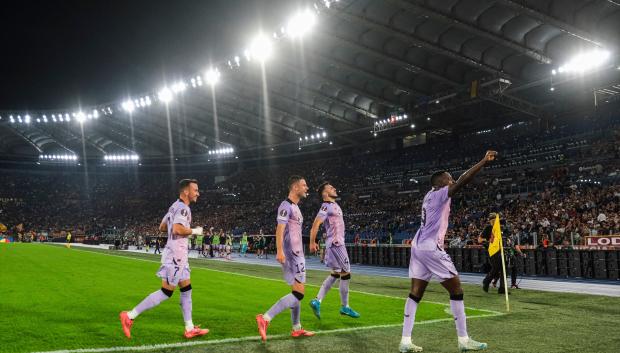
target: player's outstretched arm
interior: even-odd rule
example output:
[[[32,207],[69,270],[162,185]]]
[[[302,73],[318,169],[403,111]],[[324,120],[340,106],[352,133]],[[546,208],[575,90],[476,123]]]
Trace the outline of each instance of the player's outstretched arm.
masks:
[[[277,261],[283,264],[284,264],[285,260],[286,260],[285,255],[283,249],[283,239],[285,228],[286,228],[286,224],[278,224],[276,230],[276,243],[277,253],[276,257]]]
[[[448,195],[451,197],[457,192],[470,182],[478,172],[480,172],[487,163],[494,160],[498,152],[489,150],[486,153],[484,158],[479,162],[472,167],[461,175],[457,181],[453,184],[449,186]]]
[[[310,240],[309,249],[311,253],[316,253],[318,250],[318,246],[316,242],[318,231],[321,225],[324,221],[324,220],[319,217],[316,217],[313,223],[310,233]]]

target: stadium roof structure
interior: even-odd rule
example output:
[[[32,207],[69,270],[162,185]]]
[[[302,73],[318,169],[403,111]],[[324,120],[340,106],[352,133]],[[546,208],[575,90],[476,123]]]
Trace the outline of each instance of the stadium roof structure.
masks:
[[[185,81],[186,89],[168,104],[159,103],[157,91],[133,93],[129,109],[119,102],[105,103],[80,112],[55,110],[60,123],[52,123],[52,111],[0,111],[0,156],[17,158],[65,152],[102,160],[106,154],[137,153],[143,159],[175,157],[208,155],[209,151],[225,150],[234,147],[234,155],[251,156],[274,150],[292,152],[301,148],[300,141],[316,134],[317,148],[329,149],[368,143],[376,139],[375,126],[393,116],[407,115],[407,122],[381,132],[380,137],[395,137],[424,132],[441,134],[502,125],[521,120],[554,118],[592,106],[593,94],[614,92],[620,82],[620,2],[608,0],[507,0],[491,1],[469,0],[339,0],[314,3],[320,22],[301,46],[298,41],[282,40],[273,43],[276,54],[262,68],[255,63],[218,67],[221,82],[212,87],[205,82]],[[600,55],[609,56],[597,66],[587,66]],[[576,54],[597,53],[571,63]],[[139,100],[148,97],[149,105]]]

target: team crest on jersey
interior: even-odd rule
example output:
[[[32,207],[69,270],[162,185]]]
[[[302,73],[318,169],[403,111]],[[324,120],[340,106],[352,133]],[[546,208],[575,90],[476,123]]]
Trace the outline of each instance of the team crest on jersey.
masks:
[[[280,211],[280,216],[282,217],[286,217],[288,214],[287,210],[284,209]]]
[[[186,209],[181,209],[181,215],[185,217],[189,216],[188,215],[188,213]]]
[[[323,206],[321,209],[321,210],[326,212],[327,210],[327,206]]]

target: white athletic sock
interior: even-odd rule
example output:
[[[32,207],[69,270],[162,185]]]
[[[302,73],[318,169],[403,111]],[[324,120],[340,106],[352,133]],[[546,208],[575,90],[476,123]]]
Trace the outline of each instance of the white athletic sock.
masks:
[[[467,343],[469,341],[469,337],[467,336],[463,337],[458,337],[458,343],[463,344],[463,345]]]
[[[294,324],[296,325],[292,325],[294,326],[292,327],[294,331],[299,330],[302,328],[301,324]]]
[[[128,317],[132,320],[133,320],[139,315],[136,311],[132,309],[132,310],[127,313]]]
[[[194,324],[193,324],[192,320],[187,320],[189,321],[185,321],[185,330],[188,331],[192,330],[194,328]]]
[[[265,321],[270,322],[272,319],[270,315],[266,313],[262,315],[264,316],[263,317]]]
[[[411,337],[408,337],[402,336],[401,341],[401,345],[407,345],[412,344],[412,342]]]

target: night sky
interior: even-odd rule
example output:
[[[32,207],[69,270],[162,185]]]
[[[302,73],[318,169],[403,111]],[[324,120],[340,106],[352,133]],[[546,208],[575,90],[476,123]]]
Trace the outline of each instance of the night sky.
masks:
[[[128,95],[136,95],[162,86],[165,82],[206,69],[211,61],[222,61],[242,52],[252,37],[262,26],[269,35],[286,21],[286,17],[304,1],[270,0],[117,0],[29,1],[19,0],[12,4],[4,3],[0,16],[0,109],[30,110],[43,109],[73,109],[78,106],[121,100]]]

